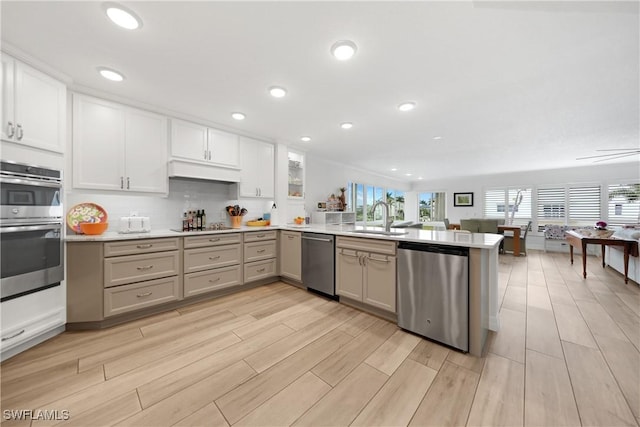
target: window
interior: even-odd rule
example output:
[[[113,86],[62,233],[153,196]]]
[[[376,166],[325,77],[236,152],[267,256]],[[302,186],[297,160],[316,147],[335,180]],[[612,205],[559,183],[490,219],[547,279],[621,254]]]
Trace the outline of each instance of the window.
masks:
[[[420,222],[441,221],[445,219],[446,195],[444,192],[435,192],[431,193],[419,193],[419,216]]]
[[[591,225],[601,218],[600,186],[596,185],[568,185],[564,186],[544,187],[537,189],[537,214],[538,228],[541,232],[546,224],[569,225]]]
[[[526,225],[532,218],[532,189],[515,188],[509,189],[493,189],[485,191],[484,210],[485,218],[514,219],[513,223],[516,225]]]
[[[371,185],[355,183],[349,183],[347,186],[347,203],[356,213],[356,221],[360,223],[375,225],[381,225],[384,214],[384,208],[378,207],[372,214],[372,207],[378,201],[384,201],[388,203],[390,208],[390,215],[394,217],[394,220],[403,220],[405,216],[404,211],[404,191],[388,189]]]
[[[640,184],[615,184],[608,187],[608,221],[609,225],[614,225],[635,224],[640,223]]]

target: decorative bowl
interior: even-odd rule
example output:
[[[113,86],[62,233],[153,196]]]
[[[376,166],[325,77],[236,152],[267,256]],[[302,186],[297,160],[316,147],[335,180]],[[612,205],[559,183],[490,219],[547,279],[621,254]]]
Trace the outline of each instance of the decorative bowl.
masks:
[[[295,224],[299,225],[303,224],[305,220],[303,219],[305,218],[294,218],[294,220]]]
[[[88,223],[90,222],[84,222],[79,224],[81,230],[83,234],[90,235],[99,235],[103,233],[108,227],[108,223],[104,222]]]

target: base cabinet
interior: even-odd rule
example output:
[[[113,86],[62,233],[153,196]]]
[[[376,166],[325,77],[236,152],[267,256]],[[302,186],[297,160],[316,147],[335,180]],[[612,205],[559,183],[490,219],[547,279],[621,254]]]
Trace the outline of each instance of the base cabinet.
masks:
[[[275,276],[277,275],[277,252],[276,248],[277,238],[277,231],[269,231],[247,232],[244,235],[244,282],[246,283]]]
[[[336,248],[336,290],[337,294],[387,311],[392,313],[396,313],[396,246],[395,242],[380,241],[365,239],[338,237]]]
[[[299,281],[302,281],[301,270],[302,256],[301,241],[301,232],[289,231],[281,231],[280,236],[280,275],[292,279]]]
[[[184,294],[185,298],[235,286],[242,284],[242,233],[236,233],[222,235],[212,235],[184,237]]]

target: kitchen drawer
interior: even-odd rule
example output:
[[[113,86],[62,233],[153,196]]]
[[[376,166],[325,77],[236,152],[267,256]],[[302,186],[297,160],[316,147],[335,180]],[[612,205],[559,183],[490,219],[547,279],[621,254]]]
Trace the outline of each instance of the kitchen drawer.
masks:
[[[109,242],[104,243],[104,256],[107,257],[125,255],[149,253],[154,252],[176,250],[180,248],[179,238],[174,238],[144,239],[136,240],[132,240]]]
[[[219,234],[214,234],[184,237],[184,248],[187,249],[230,244],[238,243],[242,243],[242,233],[223,233]]]
[[[245,243],[244,248],[244,262],[250,262],[262,260],[276,257],[276,241],[264,241],[266,242],[261,242]]]
[[[276,275],[276,259],[269,259],[271,260],[261,261],[244,264],[244,282],[247,283],[252,281],[274,276]]]
[[[180,299],[180,282],[179,277],[172,277],[159,279],[128,285],[109,288],[104,290],[104,316],[106,317],[137,310],[148,307]]]
[[[166,252],[140,255],[133,255],[118,257],[104,259],[104,287],[116,286],[141,281],[176,275],[180,273],[179,260],[179,251]]]
[[[378,253],[392,255],[396,254],[397,243],[394,241],[379,240],[366,238],[357,238],[338,236],[336,240],[336,247],[353,249]]]
[[[235,266],[219,268],[195,273],[188,274],[184,276],[184,298],[221,289],[242,284],[241,275],[242,273],[240,264]]]
[[[184,272],[189,273],[237,264],[241,263],[241,245],[237,244],[224,246],[184,250]]]
[[[65,325],[65,320],[62,309],[57,309],[21,323],[2,331],[1,348],[3,352],[57,327]]]
[[[273,231],[246,232],[244,236],[244,242],[252,242],[268,240],[275,240],[277,236],[277,231],[273,230]]]

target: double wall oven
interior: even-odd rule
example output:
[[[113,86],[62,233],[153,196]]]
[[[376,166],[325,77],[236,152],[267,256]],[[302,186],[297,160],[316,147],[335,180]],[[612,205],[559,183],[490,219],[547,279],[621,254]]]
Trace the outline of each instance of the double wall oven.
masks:
[[[0,256],[1,260],[0,279],[0,301],[5,301],[59,285],[64,275],[62,227],[63,223],[61,193],[62,195],[62,173],[58,170],[6,161],[0,161],[0,243],[1,247]]]

